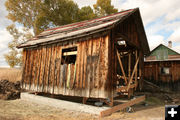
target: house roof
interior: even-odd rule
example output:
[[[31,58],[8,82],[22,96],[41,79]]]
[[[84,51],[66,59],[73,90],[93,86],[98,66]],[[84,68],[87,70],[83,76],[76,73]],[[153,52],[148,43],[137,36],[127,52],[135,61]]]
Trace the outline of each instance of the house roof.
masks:
[[[37,36],[32,39],[25,42],[16,47],[18,48],[35,47],[36,47],[40,45],[56,43],[57,42],[62,42],[70,40],[77,38],[81,38],[86,36],[100,32],[109,30],[113,28],[118,24],[125,20],[127,18],[134,13],[137,13],[138,17],[139,17],[138,22],[140,23],[140,27],[138,27],[140,35],[141,41],[143,41],[142,45],[144,48],[144,53],[148,53],[149,51],[149,46],[147,42],[147,40],[142,22],[140,15],[139,8],[134,8],[136,9],[131,9],[119,12],[119,13],[114,14],[102,17],[96,19],[88,20],[76,23],[65,25],[50,29],[48,29],[44,31]]]
[[[162,46],[170,50],[171,51],[172,51],[178,55],[180,55],[180,53],[177,52],[171,48],[168,47],[162,44],[159,45],[152,50],[149,54],[150,55],[160,47]]]
[[[174,61],[180,61],[179,57],[178,59],[172,59],[160,60],[146,60],[143,62],[161,62]]]
[[[159,45],[150,52],[145,58],[145,62],[152,62],[167,61],[180,61],[180,54],[171,48],[168,47],[162,44]],[[162,51],[166,51],[164,50],[168,50],[168,52],[160,52]],[[159,57],[158,59],[158,56],[162,56],[161,58]]]

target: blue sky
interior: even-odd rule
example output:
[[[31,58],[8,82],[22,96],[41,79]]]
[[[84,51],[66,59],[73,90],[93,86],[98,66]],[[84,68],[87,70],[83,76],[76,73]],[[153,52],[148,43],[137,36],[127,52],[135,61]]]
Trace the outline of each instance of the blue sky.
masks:
[[[173,49],[177,51],[178,52],[180,52],[180,9],[179,4],[180,6],[180,0],[112,0],[112,3],[119,11],[139,7],[144,25],[149,45],[151,50],[157,46],[162,43],[162,44],[167,45],[168,41],[171,40],[173,44]],[[8,49],[7,45],[12,39],[12,38],[6,30],[6,27],[11,24],[11,21],[10,21],[6,18],[7,12],[4,5],[5,0],[0,0],[0,29],[0,67],[6,67],[8,66],[6,62],[5,61],[3,54],[7,53]],[[96,3],[96,0],[74,0],[79,6],[79,7],[88,6],[86,5],[94,6],[92,5]]]

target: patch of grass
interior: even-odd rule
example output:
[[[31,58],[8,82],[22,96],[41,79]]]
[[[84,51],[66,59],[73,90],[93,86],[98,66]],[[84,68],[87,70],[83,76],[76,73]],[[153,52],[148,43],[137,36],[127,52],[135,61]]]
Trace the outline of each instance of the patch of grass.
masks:
[[[0,68],[0,81],[2,79],[6,79],[12,82],[21,81],[22,75],[22,70],[21,69],[13,68]]]
[[[152,105],[163,105],[164,103],[165,102],[160,99],[156,97],[147,97],[145,101],[147,104]]]

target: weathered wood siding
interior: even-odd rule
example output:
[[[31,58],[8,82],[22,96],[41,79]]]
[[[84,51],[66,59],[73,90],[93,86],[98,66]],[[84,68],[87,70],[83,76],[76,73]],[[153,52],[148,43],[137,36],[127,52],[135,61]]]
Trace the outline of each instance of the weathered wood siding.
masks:
[[[179,90],[180,91],[180,61],[156,61],[154,62],[145,62],[145,66],[144,64],[145,70],[144,68],[145,79],[150,81],[156,84],[165,89],[167,89],[177,91]],[[162,74],[161,72],[161,68],[164,67],[168,67],[169,69],[169,74]]]
[[[112,96],[111,91],[112,93],[112,73],[114,74],[113,70],[109,72],[111,65],[111,58],[115,61],[111,54],[111,49],[114,49],[112,44],[110,44],[110,39],[109,35],[107,35],[102,37],[96,38],[90,40],[78,42],[74,44],[63,45],[54,44],[46,46],[42,46],[38,48],[28,49],[23,49],[23,62],[24,60],[22,87],[28,90],[56,94],[60,94],[74,96],[88,97],[99,98],[111,98]],[[70,47],[72,46],[77,46],[77,51],[76,64],[61,64],[62,54],[62,49]]]

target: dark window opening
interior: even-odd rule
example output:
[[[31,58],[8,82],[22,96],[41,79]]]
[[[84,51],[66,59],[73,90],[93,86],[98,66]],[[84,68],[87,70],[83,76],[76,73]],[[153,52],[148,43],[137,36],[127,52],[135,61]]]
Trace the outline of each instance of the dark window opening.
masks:
[[[77,55],[77,47],[72,47],[70,48],[62,49],[62,60],[61,64],[75,64]]]

